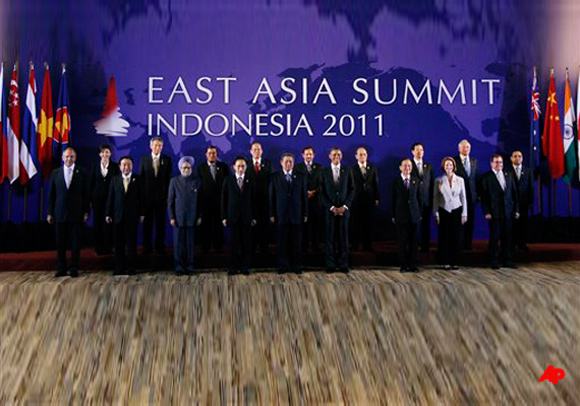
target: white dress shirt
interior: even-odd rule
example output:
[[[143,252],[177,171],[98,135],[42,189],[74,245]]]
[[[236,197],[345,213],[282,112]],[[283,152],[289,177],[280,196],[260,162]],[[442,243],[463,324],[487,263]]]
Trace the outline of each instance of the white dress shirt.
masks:
[[[437,178],[435,182],[433,202],[433,210],[435,217],[439,217],[438,209],[441,208],[450,213],[457,208],[462,207],[462,217],[467,217],[467,203],[464,179],[459,176],[453,174],[451,180],[451,186],[450,184],[447,175],[443,175]]]
[[[72,181],[72,179],[74,172],[75,165],[74,163],[70,166],[72,167],[63,166],[63,168],[64,178],[67,189],[69,188]]]

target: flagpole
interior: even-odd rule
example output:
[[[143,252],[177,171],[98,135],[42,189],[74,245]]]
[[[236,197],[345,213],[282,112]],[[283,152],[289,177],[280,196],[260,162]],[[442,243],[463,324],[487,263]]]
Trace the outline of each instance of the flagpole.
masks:
[[[27,218],[27,200],[28,184],[27,184],[23,186],[24,190],[24,199],[23,216],[23,222],[26,222]]]
[[[11,220],[11,206],[12,188],[12,184],[9,183],[8,200],[7,218],[7,222],[10,222]]]

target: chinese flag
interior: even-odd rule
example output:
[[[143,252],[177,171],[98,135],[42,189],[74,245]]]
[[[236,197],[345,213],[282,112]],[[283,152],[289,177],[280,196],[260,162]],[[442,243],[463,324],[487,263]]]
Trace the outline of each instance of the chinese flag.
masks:
[[[564,154],[564,146],[561,127],[561,122],[558,108],[558,104],[556,94],[556,89],[553,68],[551,74],[549,90],[545,115],[544,131],[542,137],[542,147],[543,153],[548,161],[549,174],[554,180],[560,177],[565,173]]]

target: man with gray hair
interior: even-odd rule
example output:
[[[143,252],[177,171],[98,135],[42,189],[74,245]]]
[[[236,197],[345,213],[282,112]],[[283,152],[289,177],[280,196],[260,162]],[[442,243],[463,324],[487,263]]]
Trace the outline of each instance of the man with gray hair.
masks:
[[[454,157],[457,166],[456,175],[462,177],[464,180],[466,191],[468,213],[466,222],[463,227],[463,249],[468,250],[472,250],[472,243],[474,227],[474,213],[478,198],[477,188],[478,176],[478,163],[477,159],[470,157],[471,146],[468,140],[464,139],[458,145],[459,155]]]
[[[81,237],[82,224],[88,219],[90,207],[88,192],[88,179],[85,170],[75,165],[76,153],[74,149],[68,148],[62,153],[63,166],[54,170],[50,178],[48,202],[48,211],[47,220],[49,224],[55,223],[58,267],[56,277],[66,276],[68,271],[71,277],[77,277],[80,259]],[[72,249],[71,266],[67,270],[66,249],[69,242]]]
[[[139,175],[143,183],[143,188],[144,196],[148,197],[144,199],[145,211],[145,219],[143,229],[143,241],[144,253],[147,254],[151,252],[152,247],[153,227],[155,226],[156,233],[154,242],[156,250],[160,254],[165,254],[165,232],[166,222],[165,220],[168,189],[171,176],[172,166],[171,157],[161,154],[163,147],[163,139],[160,137],[152,137],[150,141],[150,147],[151,153],[141,158],[139,165]]]
[[[171,225],[173,229],[175,272],[179,275],[194,272],[194,232],[196,223],[200,222],[198,214],[198,201],[199,181],[192,174],[194,166],[194,158],[190,156],[184,156],[179,161],[177,165],[181,174],[171,179],[169,187],[168,200],[168,213]]]

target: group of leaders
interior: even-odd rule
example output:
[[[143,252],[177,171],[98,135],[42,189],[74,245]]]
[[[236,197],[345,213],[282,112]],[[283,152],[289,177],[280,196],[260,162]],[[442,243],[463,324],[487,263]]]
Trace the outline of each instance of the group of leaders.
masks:
[[[115,274],[134,274],[137,266],[137,239],[139,223],[143,223],[143,251],[146,256],[154,249],[163,255],[167,215],[173,230],[175,271],[179,274],[194,272],[194,243],[197,232],[201,234],[202,252],[221,252],[224,244],[224,227],[229,227],[231,237],[229,274],[249,273],[253,255],[259,246],[262,253],[269,253],[270,225],[276,226],[278,271],[300,273],[302,269],[301,254],[309,248],[317,251],[324,239],[326,272],[349,272],[349,249],[372,250],[373,214],[380,199],[377,167],[369,162],[367,150],[361,146],[356,151],[356,164],[349,168],[341,164],[343,156],[340,148],[332,148],[329,153],[330,165],[324,167],[315,161],[315,149],[307,146],[302,152],[303,162],[297,163],[293,154],[285,153],[280,157],[280,170],[274,171],[272,163],[264,157],[261,143],[251,143],[250,158],[239,156],[232,162],[232,170],[218,159],[218,149],[212,146],[206,147],[206,161],[194,166],[194,158],[187,156],[178,160],[179,175],[172,178],[172,159],[162,153],[164,139],[154,136],[150,141],[151,154],[141,157],[136,175],[132,157],[125,156],[113,163],[111,147],[100,146],[100,159],[89,172],[75,165],[76,153],[71,147],[62,154],[63,166],[54,170],[50,180],[47,221],[55,225],[58,267],[56,276],[78,276],[82,227],[92,209],[95,248],[98,255],[110,253],[114,242]],[[390,193],[392,220],[396,228],[399,246],[398,255],[401,272],[417,272],[417,251],[429,252],[431,215],[438,226],[438,260],[445,270],[458,270],[458,251],[472,249],[475,206],[480,201],[489,227],[489,254],[491,268],[515,268],[513,252],[516,247],[527,250],[525,238],[529,211],[533,202],[533,176],[522,164],[522,151],[513,151],[506,167],[500,154],[490,157],[490,170],[481,175],[478,161],[470,156],[471,144],[465,139],[458,144],[459,155],[445,157],[441,163],[442,176],[436,177],[433,166],[424,161],[424,146],[418,142],[411,146],[412,157],[403,159],[399,163],[400,174],[393,181]],[[67,267],[66,248],[70,244],[73,253]]]

